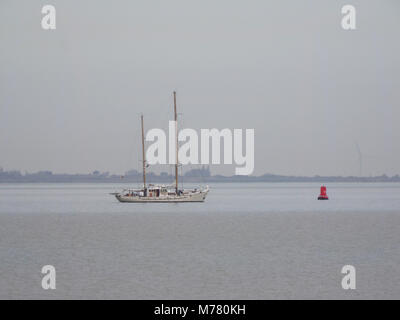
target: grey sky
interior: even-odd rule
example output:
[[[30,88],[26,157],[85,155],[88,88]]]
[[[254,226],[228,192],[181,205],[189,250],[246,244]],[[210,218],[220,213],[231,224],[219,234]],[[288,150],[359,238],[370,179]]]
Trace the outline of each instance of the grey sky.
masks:
[[[139,143],[139,113],[143,111],[147,129],[157,127],[166,128],[172,116],[172,90],[178,90],[178,108],[183,114],[183,126],[195,128],[255,128],[255,174],[272,173],[303,175],[358,175],[358,158],[355,145],[357,140],[364,155],[363,174],[400,174],[400,109],[400,2],[396,0],[374,1],[322,1],[318,0],[292,1],[173,0],[163,1],[17,1],[2,0],[0,6],[0,164],[4,169],[18,169],[32,171],[48,169],[57,172],[86,172],[95,170],[119,172],[138,167],[137,154]],[[357,10],[357,31],[343,31],[340,25],[343,4],[353,4]],[[51,3],[57,8],[57,31],[41,30],[41,7]],[[233,167],[215,166],[212,173],[233,174]]]

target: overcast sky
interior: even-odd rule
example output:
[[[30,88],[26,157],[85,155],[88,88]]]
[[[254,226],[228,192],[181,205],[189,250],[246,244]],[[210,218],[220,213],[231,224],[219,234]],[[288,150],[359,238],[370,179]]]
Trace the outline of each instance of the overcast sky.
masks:
[[[292,175],[358,175],[357,141],[363,154],[363,175],[400,174],[400,0],[296,1],[212,0],[109,1],[1,0],[0,7],[0,167],[26,171],[48,170],[71,173],[98,170],[119,173],[138,167],[139,135],[139,113],[144,112],[146,128],[166,128],[172,116],[172,90],[178,90],[178,106],[184,126],[194,128],[255,128],[255,174],[272,173]],[[344,31],[341,27],[341,6],[352,3],[357,9],[357,31]],[[57,30],[47,32],[41,28],[41,7],[46,4],[55,5],[57,12]],[[213,166],[212,173],[233,174],[233,167]]]

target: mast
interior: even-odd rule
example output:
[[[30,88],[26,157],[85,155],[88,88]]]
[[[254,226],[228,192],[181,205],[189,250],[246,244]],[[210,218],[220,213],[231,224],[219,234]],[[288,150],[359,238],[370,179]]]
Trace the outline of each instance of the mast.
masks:
[[[146,164],[145,153],[144,136],[144,130],[143,117],[143,113],[141,116],[141,122],[142,140],[142,150],[143,174],[143,179],[144,193],[146,193]]]
[[[178,157],[178,133],[177,114],[176,95],[176,91],[173,92],[174,98],[174,111],[175,129],[175,136],[176,142],[175,140],[176,152],[175,175],[175,182],[176,186],[175,187],[177,196],[178,194],[178,162],[179,164]]]

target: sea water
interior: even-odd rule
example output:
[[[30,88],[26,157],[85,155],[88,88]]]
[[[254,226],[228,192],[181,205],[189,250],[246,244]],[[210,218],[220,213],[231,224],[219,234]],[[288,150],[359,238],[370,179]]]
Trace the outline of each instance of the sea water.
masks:
[[[0,299],[265,299],[366,299],[377,298],[400,299],[400,184],[390,183],[332,183],[326,185],[330,201],[318,201],[320,183],[214,183],[205,203],[157,204],[120,203],[108,193],[130,186],[122,184],[0,184]],[[56,290],[44,290],[41,285],[43,275],[40,271],[44,265],[53,265],[56,270]],[[340,272],[344,265],[353,265],[356,269],[356,290],[343,290],[341,283],[345,275]]]

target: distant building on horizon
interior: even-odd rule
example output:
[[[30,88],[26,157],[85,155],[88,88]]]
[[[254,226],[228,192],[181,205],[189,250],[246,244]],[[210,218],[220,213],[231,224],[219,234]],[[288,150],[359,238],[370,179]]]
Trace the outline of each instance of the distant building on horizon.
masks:
[[[209,177],[211,176],[210,167],[208,166],[203,165],[201,168],[196,169],[192,169],[190,170],[183,175],[186,177]]]

